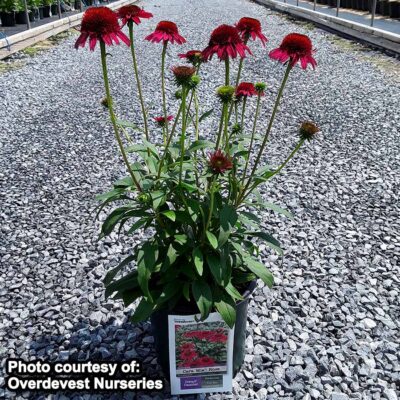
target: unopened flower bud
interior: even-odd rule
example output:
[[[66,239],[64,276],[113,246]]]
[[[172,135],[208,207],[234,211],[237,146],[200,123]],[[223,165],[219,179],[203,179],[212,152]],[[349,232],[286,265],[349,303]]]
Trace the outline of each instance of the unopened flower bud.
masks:
[[[175,93],[175,97],[178,101],[179,100],[182,98],[182,92],[181,90],[177,90]]]
[[[310,121],[304,121],[301,125],[299,130],[300,138],[303,140],[309,140],[313,139],[316,133],[320,130],[316,124]]]
[[[217,95],[223,104],[228,104],[232,102],[234,98],[235,88],[232,86],[222,86],[217,89]]]
[[[201,79],[200,78],[198,75],[193,75],[190,80],[188,85],[190,89],[196,89],[196,88],[199,84]]]
[[[232,127],[232,134],[235,135],[239,134],[242,131],[241,126],[240,124],[234,124]]]
[[[106,108],[108,108],[108,101],[107,97],[105,97],[99,102]]]
[[[137,199],[140,203],[144,203],[144,204],[148,203],[151,199],[151,196],[147,193],[143,193],[143,192],[138,195]]]
[[[261,95],[263,95],[267,85],[265,84],[267,83],[261,82],[256,82],[254,85],[257,93]]]

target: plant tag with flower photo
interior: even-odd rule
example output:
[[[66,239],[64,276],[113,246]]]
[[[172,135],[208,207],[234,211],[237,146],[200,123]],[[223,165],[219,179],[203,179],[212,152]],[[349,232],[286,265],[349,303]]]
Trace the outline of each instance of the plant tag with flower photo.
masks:
[[[211,313],[206,320],[198,322],[200,315],[169,315],[169,338],[170,372],[171,394],[187,394],[232,391],[232,368],[233,346],[234,328],[230,329],[218,313]]]

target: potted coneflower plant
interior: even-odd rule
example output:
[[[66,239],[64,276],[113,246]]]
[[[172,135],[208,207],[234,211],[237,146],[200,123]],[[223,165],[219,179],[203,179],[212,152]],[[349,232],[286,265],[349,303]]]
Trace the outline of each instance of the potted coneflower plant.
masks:
[[[100,46],[100,57],[108,110],[117,145],[128,174],[115,182],[110,190],[98,197],[100,202],[99,213],[114,206],[102,223],[101,239],[116,231],[121,235],[141,237],[140,243],[133,245],[130,253],[108,272],[104,280],[106,295],[122,300],[126,307],[135,304],[132,321],[137,322],[152,318],[159,360],[164,370],[168,374],[167,315],[172,314],[198,314],[203,321],[212,312],[218,312],[229,327],[234,327],[233,373],[237,371],[243,362],[248,300],[259,279],[272,288],[274,278],[268,268],[259,259],[259,246],[262,241],[274,251],[283,253],[278,240],[261,228],[261,213],[268,208],[290,217],[287,211],[265,200],[258,189],[273,180],[304,145],[316,135],[318,128],[312,121],[304,121],[294,135],[296,144],[285,152],[279,165],[270,166],[263,163],[273,125],[286,84],[292,71],[298,65],[304,70],[316,66],[310,37],[296,33],[288,34],[278,47],[269,52],[269,57],[283,64],[282,79],[269,119],[261,122],[262,98],[271,95],[265,82],[242,81],[246,57],[252,56],[251,46],[268,43],[258,20],[244,17],[235,25],[221,25],[213,31],[204,49],[192,49],[178,55],[186,64],[167,59],[168,46],[185,44],[186,40],[174,22],[160,21],[154,31],[143,39],[160,46],[160,98],[159,115],[150,115],[144,99],[135,49],[135,26],[153,15],[136,6],[123,6],[117,14],[105,7],[90,8],[85,12],[75,48],[84,47],[88,41],[90,51]],[[128,46],[132,56],[132,67],[141,109],[143,138],[139,143],[128,135],[129,124],[117,117],[108,77],[109,46],[121,42]],[[202,110],[202,70],[213,70],[216,60],[224,63],[224,74],[220,77],[221,85],[214,91],[220,105],[213,110]],[[174,76],[179,104],[176,113],[171,113],[171,102],[176,100],[167,97],[166,75]],[[210,132],[204,121],[214,117],[219,121],[217,130]],[[238,63],[237,73],[232,73],[232,63]],[[125,24],[128,28],[128,37],[121,29]]]

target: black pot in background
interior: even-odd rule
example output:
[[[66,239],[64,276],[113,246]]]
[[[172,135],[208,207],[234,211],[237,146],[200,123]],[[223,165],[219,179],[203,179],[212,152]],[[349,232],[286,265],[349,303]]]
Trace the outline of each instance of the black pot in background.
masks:
[[[49,6],[44,6],[43,9],[43,14],[44,18],[49,18],[51,15],[51,7]]]
[[[389,11],[390,13],[389,6],[389,2],[388,0],[384,0],[382,3],[381,14],[385,16],[389,16]]]
[[[369,9],[369,0],[362,0],[362,10],[364,11],[368,11]]]
[[[16,25],[15,14],[14,12],[9,13],[7,12],[0,12],[0,16],[3,28],[4,27],[11,27]]]
[[[25,11],[19,11],[15,13],[15,19],[17,24],[27,24],[27,20]]]
[[[54,16],[58,14],[58,5],[56,4],[52,4],[51,7],[51,12],[52,16]]]
[[[400,18],[400,1],[396,0],[398,1],[390,1],[389,4],[389,16],[392,18]]]
[[[35,15],[33,11],[29,11],[28,16],[29,14],[29,20],[30,22],[34,22],[35,20]]]
[[[328,4],[328,0],[321,0],[321,2],[320,3],[324,5],[327,5]]]
[[[44,6],[43,8],[42,6],[38,8],[39,14],[39,19],[43,19],[44,17]]]
[[[170,380],[168,329],[168,315],[192,315],[198,313],[198,310],[187,306],[177,307],[172,310],[163,309],[157,311],[150,317],[151,321],[153,336],[155,340],[155,345],[158,361],[162,369],[166,379]],[[247,313],[249,298],[256,288],[256,281],[252,281],[246,290],[243,294],[244,299],[236,304],[236,321],[234,331],[233,356],[233,378],[240,369],[244,361],[246,333]]]

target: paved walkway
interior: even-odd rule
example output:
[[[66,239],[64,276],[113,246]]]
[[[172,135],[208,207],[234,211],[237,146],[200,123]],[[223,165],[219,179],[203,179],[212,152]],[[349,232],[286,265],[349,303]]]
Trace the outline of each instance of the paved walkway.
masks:
[[[363,24],[370,26],[371,20],[371,14],[368,12],[352,10],[340,8],[339,13],[339,17],[348,20],[358,23]],[[400,19],[393,19],[384,17],[378,14],[376,14],[374,21],[374,27],[383,30],[397,34],[400,34]],[[332,16],[336,16],[336,7],[330,7],[326,5],[316,4],[316,11]],[[314,5],[313,2],[307,1],[299,0],[299,7],[305,8],[311,10],[313,10]],[[296,5],[298,0],[286,0],[286,2],[282,0],[277,0],[291,5]]]

